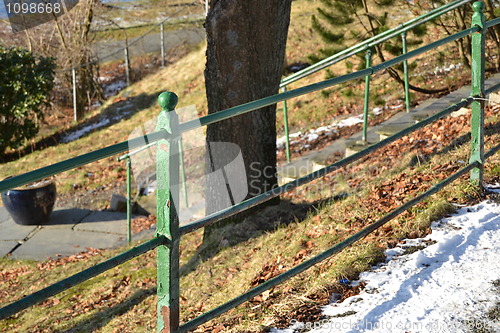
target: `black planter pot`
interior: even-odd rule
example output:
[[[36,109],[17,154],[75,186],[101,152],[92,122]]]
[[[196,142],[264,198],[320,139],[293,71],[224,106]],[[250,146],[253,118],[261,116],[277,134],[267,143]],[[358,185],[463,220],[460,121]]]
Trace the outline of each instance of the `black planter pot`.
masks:
[[[54,182],[46,182],[39,185],[30,187],[9,190],[1,194],[2,200],[5,207],[15,222],[22,225],[39,225],[48,222],[56,199],[56,187]]]

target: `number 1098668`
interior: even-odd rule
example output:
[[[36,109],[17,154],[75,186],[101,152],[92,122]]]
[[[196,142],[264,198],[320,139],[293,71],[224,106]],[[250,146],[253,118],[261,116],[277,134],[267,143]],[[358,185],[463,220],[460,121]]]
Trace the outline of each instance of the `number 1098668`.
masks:
[[[62,13],[63,9],[60,3],[56,2],[55,3],[45,2],[25,2],[21,3],[17,2],[12,3],[12,2],[5,3],[5,8],[8,15],[29,14],[52,14],[50,13],[58,14]]]

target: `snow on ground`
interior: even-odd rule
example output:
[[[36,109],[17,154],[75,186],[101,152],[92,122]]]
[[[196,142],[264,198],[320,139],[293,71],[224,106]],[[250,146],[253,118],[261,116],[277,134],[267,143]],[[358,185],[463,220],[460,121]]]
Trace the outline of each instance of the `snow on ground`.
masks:
[[[337,134],[339,129],[343,127],[347,127],[355,125],[363,122],[363,114],[360,115],[352,116],[341,120],[337,120],[333,121],[330,125],[318,127],[319,128],[311,129],[306,132],[298,132],[290,134],[289,133],[290,143],[293,144],[300,142],[311,142],[316,140],[322,135]],[[387,107],[377,107],[371,110],[372,115],[377,115],[381,114],[384,110],[389,109],[394,109],[401,108],[403,104]],[[285,148],[286,137],[282,136],[276,140],[278,150]]]
[[[120,81],[113,82],[108,84],[104,86],[104,91],[103,91],[105,98],[108,98],[115,95],[116,94],[120,91],[127,87],[126,81],[122,80],[118,80]]]
[[[78,139],[84,135],[97,129],[107,125],[110,121],[110,119],[106,118],[100,121],[101,122],[91,124],[87,126],[73,132],[72,132],[61,139],[61,142],[65,143],[69,143],[70,142]]]
[[[104,117],[97,123],[92,123],[88,125],[71,132],[65,135],[61,140],[62,143],[68,143],[76,140],[87,134],[96,130],[103,127],[107,126],[111,123],[117,122],[121,119],[131,114],[133,105],[131,104],[127,104],[117,109],[120,113],[118,116]]]
[[[322,309],[327,319],[314,323],[301,323],[291,320],[292,327],[282,330],[272,329],[272,333],[313,332],[407,332],[411,333],[430,332],[500,332],[500,322],[488,319],[487,312],[496,304],[500,304],[500,204],[483,202],[474,206],[460,208],[457,213],[432,224],[432,233],[425,238],[409,240],[394,248],[386,251],[387,258],[386,262],[377,266],[370,272],[361,273],[360,280],[351,283],[367,283],[364,289],[359,295],[348,298],[341,303],[332,303]],[[423,249],[409,254],[408,248],[422,247]]]
[[[322,126],[315,129],[311,129],[307,132],[298,132],[289,134],[290,141],[291,139],[291,144],[299,142],[311,142],[319,138],[320,134],[326,134],[330,133],[335,134],[337,133],[339,128],[350,126],[363,122],[363,115],[357,115],[339,121],[335,121],[331,124],[326,126]],[[286,136],[278,138],[276,142],[278,149],[285,148]],[[374,108],[375,114],[379,114],[381,109],[382,108],[376,108],[376,113]]]

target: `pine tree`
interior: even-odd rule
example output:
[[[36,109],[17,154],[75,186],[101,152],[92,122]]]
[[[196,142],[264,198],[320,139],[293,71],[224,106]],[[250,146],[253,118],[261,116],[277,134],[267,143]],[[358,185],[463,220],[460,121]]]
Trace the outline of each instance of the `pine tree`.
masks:
[[[375,0],[368,2],[368,0],[321,0],[322,6],[317,9],[318,14],[312,16],[312,26],[328,46],[319,50],[319,55],[309,55],[311,61],[316,62],[339,52],[349,47],[347,40],[354,39],[357,43],[390,29],[389,11],[393,11],[397,4],[404,5],[400,0]],[[373,50],[380,62],[385,62],[387,53],[396,56],[402,54],[402,42],[401,37],[397,37],[375,46]],[[407,33],[407,46],[422,44],[420,37],[426,34],[426,25],[419,25]],[[404,83],[399,72],[402,71],[402,65],[387,70],[391,77],[402,84]],[[410,85],[410,89],[424,93],[437,93],[445,89],[430,90]],[[360,67],[364,67],[364,54],[358,53]],[[348,68],[352,67],[352,63],[346,61]],[[362,29],[353,28],[357,26]]]

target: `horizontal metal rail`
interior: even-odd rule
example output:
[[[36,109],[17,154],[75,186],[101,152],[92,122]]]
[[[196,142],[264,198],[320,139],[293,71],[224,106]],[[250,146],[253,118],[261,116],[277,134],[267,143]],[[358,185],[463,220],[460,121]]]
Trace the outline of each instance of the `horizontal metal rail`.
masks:
[[[463,0],[451,2],[411,20],[401,24],[395,27],[355,45],[333,55],[283,79],[280,84],[280,88],[284,87],[287,85],[321,70],[334,64],[350,57],[362,51],[395,37],[416,27],[461,6],[475,0]]]
[[[296,97],[309,93],[320,90],[352,80],[374,74],[387,68],[421,54],[431,49],[461,38],[471,33],[480,31],[480,27],[473,27],[447,37],[394,58],[378,65],[367,68],[359,71],[291,90],[227,109],[193,120],[179,124],[179,132],[183,133],[204,126],[218,122]],[[107,157],[132,149],[144,146],[144,143],[148,144],[163,139],[170,137],[166,131],[159,131],[110,146],[60,162],[17,176],[4,180],[0,182],[0,192],[38,180]]]
[[[96,265],[86,269],[67,278],[40,290],[27,296],[0,309],[0,320],[4,319],[31,306],[47,299],[50,297],[92,278],[106,271],[153,249],[154,249],[160,245],[168,245],[170,242],[168,238],[164,237],[156,237],[143,243],[120,254]]]
[[[496,18],[489,21],[485,23],[485,29],[490,28],[493,26],[500,24],[500,17],[498,18]]]
[[[394,58],[385,62],[362,70],[312,84],[267,97],[244,104],[226,109],[197,119],[182,123],[178,126],[181,133],[224,120],[264,107],[312,92],[321,90],[336,85],[359,78],[363,78],[368,75],[372,75],[389,67],[397,64],[435,48],[464,37],[472,33],[480,31],[480,27],[474,27],[446,37],[440,40],[419,48],[407,53]]]
[[[180,326],[179,331],[184,332],[193,329],[206,322],[249,300],[265,291],[270,289],[295,276],[303,272],[318,263],[328,258],[344,249],[364,237],[407,210],[437,192],[474,168],[479,166],[480,162],[474,162],[461,169],[448,178],[433,186],[428,190],[409,201],[353,235],[338,243],[324,252],[313,257],[283,273],[265,282],[228,302],[221,305],[191,320]]]
[[[388,137],[368,147],[363,150],[334,163],[324,167],[314,172],[283,185],[257,196],[246,200],[240,203],[180,227],[180,234],[186,234],[198,229],[239,213],[288,192],[337,170],[350,164],[387,145],[419,129],[428,125],[437,120],[446,116],[451,113],[469,105],[474,101],[474,97],[469,97],[449,107],[442,111]]]
[[[30,183],[80,166],[120,153],[125,151],[143,146],[145,141],[147,143],[158,141],[170,137],[167,131],[159,131],[126,141],[121,142],[113,145],[84,154],[44,167],[16,176],[4,180],[0,182],[0,192]]]

